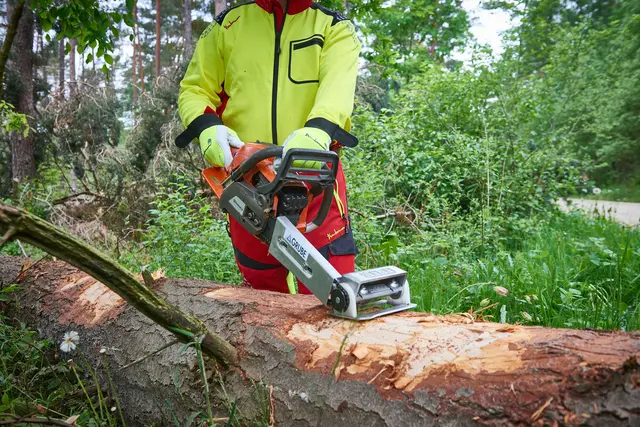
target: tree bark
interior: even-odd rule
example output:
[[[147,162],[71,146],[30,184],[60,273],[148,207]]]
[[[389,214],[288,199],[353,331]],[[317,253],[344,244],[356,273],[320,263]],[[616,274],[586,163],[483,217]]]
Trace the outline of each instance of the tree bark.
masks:
[[[69,80],[70,97],[74,97],[77,91],[76,68],[76,53],[77,41],[74,37],[69,40],[71,48],[69,55],[69,74],[70,82]]]
[[[269,409],[278,426],[459,426],[484,425],[507,426],[544,425],[633,426],[640,424],[640,332],[629,333],[514,326],[472,321],[462,316],[438,316],[422,313],[403,313],[360,323],[328,317],[327,310],[313,296],[280,294],[240,287],[223,286],[196,279],[163,279],[156,281],[155,291],[177,306],[192,313],[240,349],[238,366],[221,373],[208,366],[215,416],[229,416],[229,407],[237,404],[236,417],[268,423]],[[42,331],[44,336],[58,339],[68,330],[79,331],[81,352],[97,363],[99,348],[105,348],[120,400],[131,423],[140,425],[174,413],[182,423],[193,411],[205,411],[202,385],[197,383],[193,354],[176,346],[154,353],[170,342],[173,336],[138,313],[104,286],[62,262],[42,262],[20,275],[19,311],[13,314]],[[0,258],[0,278],[7,283],[19,275],[23,258]],[[131,367],[121,368],[149,354],[151,356]]]
[[[184,0],[184,11],[185,27],[184,31],[185,47],[185,58],[190,58],[193,49],[192,46],[192,17],[191,0]]]
[[[47,82],[46,65],[48,61],[45,59],[44,48],[44,38],[42,26],[38,24],[37,29],[37,53],[38,59],[37,63],[36,68],[33,74],[38,75],[38,71],[40,71],[40,78],[45,82]]]
[[[134,37],[133,44],[132,69],[132,99],[134,110],[137,103],[137,33],[136,29],[137,25],[137,2],[134,0],[133,9],[134,28],[133,33]]]
[[[144,92],[145,83],[143,59],[143,52],[141,44],[141,40],[140,33],[141,27],[136,24],[134,27],[134,31],[136,32],[135,42],[137,43],[138,63],[138,72],[140,84],[140,93]]]
[[[27,115],[29,125],[32,127],[34,123],[33,118],[35,116],[34,99],[33,68],[33,13],[30,7],[25,4],[18,26],[14,45],[15,57],[12,61],[21,79],[21,90],[16,107],[16,111]],[[35,178],[36,173],[35,156],[33,144],[33,130],[26,136],[19,132],[12,132],[11,137],[12,159],[12,177],[15,189],[23,180]]]
[[[227,1],[225,0],[214,0],[214,6],[215,10],[214,11],[214,15],[217,15],[222,12],[227,8]]]
[[[160,59],[161,34],[161,13],[160,0],[155,0],[156,14],[156,32],[155,55],[155,70],[156,80],[160,76],[160,72],[161,68]]]
[[[60,97],[64,99],[65,83],[65,40],[64,38],[59,41],[58,54],[58,76]]]
[[[8,22],[6,35],[0,53],[0,97],[2,97],[4,77],[6,66],[16,34],[17,34],[20,21],[23,14],[25,4],[25,0],[20,0],[18,3],[12,6],[7,1],[7,12],[11,11],[8,14]]]

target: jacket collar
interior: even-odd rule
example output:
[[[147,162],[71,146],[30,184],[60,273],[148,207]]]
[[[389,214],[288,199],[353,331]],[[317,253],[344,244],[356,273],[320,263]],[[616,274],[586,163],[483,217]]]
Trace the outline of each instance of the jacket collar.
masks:
[[[292,15],[300,13],[309,8],[312,4],[312,0],[289,0],[289,4],[287,14]],[[282,13],[282,9],[283,9],[278,0],[256,0],[257,4],[266,11],[270,13]]]

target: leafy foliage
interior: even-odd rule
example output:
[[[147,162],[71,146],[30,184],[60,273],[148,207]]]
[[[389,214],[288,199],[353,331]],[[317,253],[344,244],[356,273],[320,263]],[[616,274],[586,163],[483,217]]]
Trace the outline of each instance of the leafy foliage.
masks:
[[[198,277],[225,283],[240,283],[231,244],[226,231],[226,220],[213,210],[210,201],[195,192],[186,185],[178,180],[165,189],[158,192],[154,203],[154,208],[149,211],[150,216],[141,246],[133,252],[122,257],[120,261],[133,266],[145,265],[152,270],[164,269],[168,277]]]
[[[76,38],[78,53],[83,53],[87,48],[92,50],[91,56],[101,57],[105,62],[103,69],[106,73],[113,64],[113,58],[111,54],[114,50],[116,41],[120,36],[119,24],[122,22],[131,27],[133,26],[132,12],[133,8],[133,1],[126,0],[126,8],[116,9],[109,9],[95,0],[77,0],[66,2],[57,2],[53,0],[32,0],[32,6],[37,12],[40,24],[45,32],[56,29],[58,41],[65,38]],[[65,53],[69,53],[71,46],[67,41]],[[47,34],[47,40],[51,41],[51,37]],[[92,62],[88,57],[86,62]]]
[[[634,185],[640,163],[640,141],[637,116],[639,111],[638,74],[640,66],[640,8],[636,1],[604,2],[589,0],[582,0],[571,6],[559,1],[532,1],[524,9],[507,2],[493,3],[493,6],[507,7],[522,20],[521,25],[511,31],[510,37],[513,41],[498,66],[510,71],[516,79],[528,82],[532,89],[530,103],[536,107],[535,115],[529,121],[529,128],[536,133],[535,144],[541,135],[547,135],[559,146],[576,158],[585,161],[585,172],[604,183],[628,182]]]
[[[393,2],[384,2],[378,1],[357,3],[352,6],[350,12],[360,25],[365,38],[370,40],[364,50],[364,57],[372,63],[383,67],[382,77],[389,77],[395,72],[406,79],[414,73],[426,62],[440,62],[457,47],[465,44],[469,24],[466,12],[461,8],[458,1],[450,0],[435,2],[422,0],[418,1],[402,0]]]

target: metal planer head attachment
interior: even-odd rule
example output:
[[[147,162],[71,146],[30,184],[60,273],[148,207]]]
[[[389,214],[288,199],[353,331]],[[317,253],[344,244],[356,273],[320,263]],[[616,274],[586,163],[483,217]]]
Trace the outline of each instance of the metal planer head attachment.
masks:
[[[368,320],[385,315],[415,308],[416,304],[410,303],[410,290],[407,278],[407,272],[395,266],[387,266],[357,272],[349,273],[338,278],[330,295],[330,304],[333,308],[331,314],[338,317],[360,320]]]

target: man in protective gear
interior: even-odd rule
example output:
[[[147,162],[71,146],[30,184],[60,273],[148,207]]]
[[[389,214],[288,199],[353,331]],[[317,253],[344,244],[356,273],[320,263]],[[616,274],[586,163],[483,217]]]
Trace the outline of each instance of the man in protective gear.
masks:
[[[190,138],[198,138],[204,158],[214,166],[228,166],[232,159],[230,147],[241,147],[244,141],[257,141],[283,145],[283,149],[302,148],[325,150],[339,150],[342,146],[353,147],[358,142],[349,132],[358,67],[360,47],[353,24],[343,16],[306,0],[257,0],[222,11],[202,34],[183,80],[178,101],[180,116]],[[344,173],[340,164],[330,211],[322,225],[304,236],[320,251],[341,274],[354,271],[356,250],[348,216]],[[253,288],[288,292],[287,270],[268,253],[268,247],[230,217],[230,233],[238,266],[246,283]],[[319,196],[310,205],[308,215],[313,219],[322,202]],[[302,293],[310,293],[301,283],[298,290]]]

